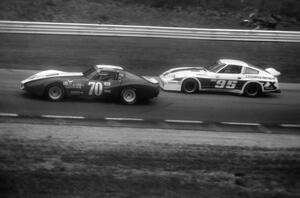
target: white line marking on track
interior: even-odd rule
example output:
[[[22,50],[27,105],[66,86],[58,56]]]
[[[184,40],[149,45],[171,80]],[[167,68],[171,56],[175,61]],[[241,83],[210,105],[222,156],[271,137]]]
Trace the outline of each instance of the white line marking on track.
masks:
[[[105,120],[120,121],[144,121],[144,119],[138,118],[118,118],[106,117]]]
[[[68,119],[85,119],[85,117],[81,116],[69,116],[55,115],[41,115],[41,117],[46,118],[53,118]]]
[[[282,124],[279,126],[284,127],[296,128],[300,128],[300,124]]]
[[[233,122],[221,122],[221,124],[231,125],[235,125],[250,126],[261,126],[261,124],[257,123],[247,123]]]
[[[0,116],[11,117],[17,117],[20,115],[13,113],[0,113]]]
[[[203,122],[204,121],[190,120],[165,120],[165,122],[174,123],[183,123],[198,124],[202,124]]]

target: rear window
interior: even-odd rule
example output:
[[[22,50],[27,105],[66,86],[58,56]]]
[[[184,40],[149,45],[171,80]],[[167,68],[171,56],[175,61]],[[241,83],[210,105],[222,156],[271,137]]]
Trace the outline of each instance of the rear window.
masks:
[[[258,70],[246,67],[245,72],[245,74],[257,74],[260,72]]]

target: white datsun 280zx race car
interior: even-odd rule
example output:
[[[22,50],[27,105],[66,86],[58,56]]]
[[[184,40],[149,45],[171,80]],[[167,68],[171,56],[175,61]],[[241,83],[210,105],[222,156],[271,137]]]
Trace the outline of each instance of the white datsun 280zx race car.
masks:
[[[198,91],[217,91],[237,93],[252,97],[257,96],[263,93],[272,92],[280,93],[277,77],[281,73],[272,68],[265,69],[265,70],[238,60],[224,59],[220,59],[216,64],[206,67],[184,67],[174,68],[167,71],[160,75],[160,86],[163,90],[170,91],[180,91],[186,93],[194,93]]]

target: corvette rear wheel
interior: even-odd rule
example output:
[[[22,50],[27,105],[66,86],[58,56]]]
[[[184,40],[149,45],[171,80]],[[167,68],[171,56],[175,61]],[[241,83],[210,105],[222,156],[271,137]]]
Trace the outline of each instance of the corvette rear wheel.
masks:
[[[136,91],[132,88],[124,88],[121,93],[120,98],[121,96],[121,101],[125,104],[132,105],[130,104],[135,104],[137,101],[137,96]]]
[[[182,85],[182,92],[192,94],[190,93],[195,93],[198,89],[198,84],[196,80],[192,79],[188,79],[184,81]]]
[[[251,83],[247,85],[244,91],[244,94],[249,97],[255,97],[261,95],[261,88],[259,84],[255,83]]]
[[[60,85],[56,84],[54,85],[50,85],[47,90],[47,95],[50,100],[55,101],[61,101],[64,97],[65,93],[64,88]]]

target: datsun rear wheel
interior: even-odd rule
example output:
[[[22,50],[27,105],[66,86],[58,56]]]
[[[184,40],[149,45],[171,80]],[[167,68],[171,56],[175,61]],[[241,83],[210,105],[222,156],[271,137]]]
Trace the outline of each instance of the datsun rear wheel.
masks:
[[[182,92],[190,94],[194,93],[198,91],[198,82],[196,80],[192,79],[187,79],[183,82],[182,87]]]
[[[249,97],[256,97],[260,95],[261,95],[262,92],[261,89],[260,85],[257,83],[251,83],[249,84],[245,87],[244,94],[245,95]]]
[[[124,88],[121,92],[120,99],[121,97],[121,101],[125,104],[132,105],[130,104],[135,104],[137,101],[137,95],[135,89],[131,88]]]
[[[54,84],[52,85],[51,85],[47,88],[47,92],[46,92],[48,99],[52,100],[53,101],[60,101],[64,98],[65,94],[65,91],[62,85],[58,84]]]

